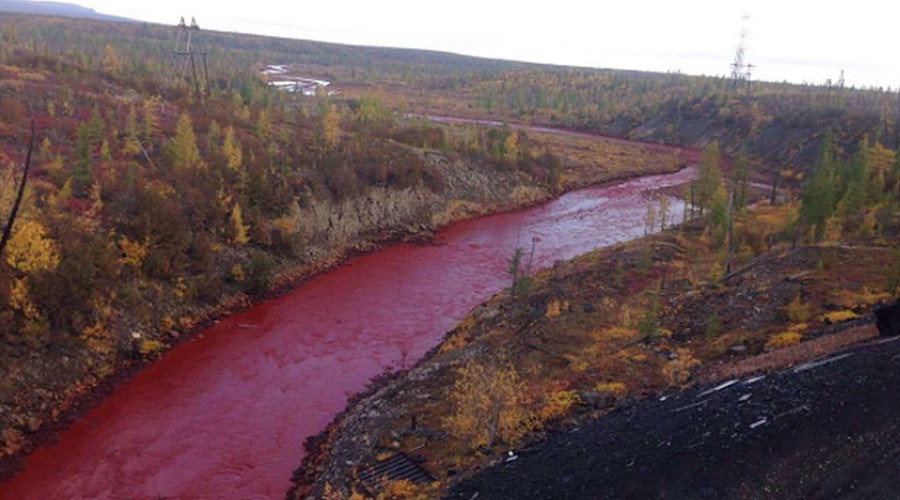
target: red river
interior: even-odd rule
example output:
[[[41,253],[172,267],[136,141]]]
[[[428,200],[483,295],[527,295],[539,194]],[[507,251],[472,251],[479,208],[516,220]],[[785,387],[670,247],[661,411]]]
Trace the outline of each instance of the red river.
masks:
[[[117,388],[114,393],[65,431],[58,442],[39,448],[27,457],[24,470],[0,486],[0,498],[7,500],[52,499],[282,499],[288,486],[290,473],[302,460],[304,438],[317,433],[343,408],[349,395],[364,388],[370,379],[387,368],[415,362],[470,310],[506,285],[505,262],[517,244],[528,249],[533,236],[539,237],[534,262],[540,268],[597,247],[642,235],[648,191],[686,182],[693,175],[689,168],[676,174],[648,177],[568,193],[551,202],[520,212],[486,217],[455,224],[437,234],[440,244],[421,246],[401,244],[352,259],[338,269],[319,276],[287,294],[220,321],[189,342],[182,343]],[[672,199],[669,220],[680,220],[683,204]]]

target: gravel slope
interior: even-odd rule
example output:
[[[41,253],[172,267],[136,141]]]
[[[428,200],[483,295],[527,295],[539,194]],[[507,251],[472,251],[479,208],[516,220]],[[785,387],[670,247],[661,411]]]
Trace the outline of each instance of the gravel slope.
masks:
[[[828,356],[821,365],[810,363],[764,376],[741,378],[725,388],[701,387],[662,398],[650,398],[567,433],[555,435],[537,447],[522,451],[517,459],[483,471],[452,489],[449,499],[609,499],[642,498],[653,499],[900,499],[900,342],[883,341]]]

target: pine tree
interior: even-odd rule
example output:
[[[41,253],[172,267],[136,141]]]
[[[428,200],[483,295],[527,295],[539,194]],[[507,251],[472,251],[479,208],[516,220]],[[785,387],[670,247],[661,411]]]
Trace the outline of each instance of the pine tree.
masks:
[[[88,127],[83,124],[78,127],[75,149],[75,161],[72,175],[73,185],[73,195],[77,197],[82,197],[86,195],[87,191],[87,187],[91,184],[92,174],[90,135]]]
[[[833,215],[836,196],[833,169],[833,158],[828,151],[826,145],[814,170],[804,186],[801,198],[800,216],[805,226],[814,228],[816,241],[820,240],[824,235],[828,219]]]
[[[531,278],[528,274],[529,271],[527,266],[523,266],[522,260],[524,255],[524,250],[520,247],[516,247],[511,258],[507,260],[507,274],[512,280],[510,290],[512,297],[522,296],[528,293],[531,283]],[[534,242],[533,240],[532,251],[532,258],[534,251]]]
[[[339,131],[339,116],[333,104],[331,103],[325,103],[320,106],[317,124],[317,139],[322,150],[327,151],[332,149],[337,142]]]
[[[734,208],[739,211],[743,211],[747,204],[749,195],[749,185],[752,172],[752,166],[750,161],[745,154],[741,153],[735,158],[733,172],[734,170],[733,182],[735,190],[734,203]]]
[[[113,47],[108,43],[105,48],[104,56],[103,61],[103,67],[105,71],[112,72],[116,72],[119,66],[119,62],[118,57]]]
[[[100,157],[103,162],[107,162],[111,160],[112,157],[108,140],[104,138],[101,143],[100,152]]]
[[[248,230],[250,228],[243,223],[243,218],[241,209],[239,204],[235,203],[233,206],[229,219],[229,228],[228,235],[230,240],[234,243],[239,245],[243,245],[249,243]]]
[[[665,230],[667,223],[669,208],[669,201],[667,196],[661,193],[658,194],[659,206],[659,219],[660,231]]]
[[[142,130],[143,138],[146,142],[150,142],[159,133],[159,119],[156,111],[161,99],[159,96],[153,96],[143,101],[143,126]]]
[[[130,156],[142,151],[138,140],[138,134],[137,115],[134,106],[130,106],[126,116],[125,131],[125,138],[122,150],[123,155]]]
[[[709,204],[716,192],[722,184],[721,161],[721,153],[717,142],[713,142],[703,150],[699,163],[699,178],[695,181],[697,201],[701,215]]]
[[[240,171],[242,167],[242,153],[241,146],[235,135],[233,127],[229,126],[226,130],[222,151],[227,160],[227,167],[234,171]]]
[[[177,169],[186,170],[190,170],[196,168],[201,165],[201,157],[196,142],[196,138],[190,117],[187,113],[182,113],[177,122],[175,136],[171,141],[170,146],[174,155],[174,165]]]
[[[509,131],[503,142],[503,160],[509,165],[514,165],[518,156],[519,147],[518,146],[518,134],[514,131]]]
[[[92,114],[87,126],[88,135],[90,143],[90,147],[93,149],[99,147],[102,141],[105,137],[105,130],[106,126],[100,115],[99,108],[95,106],[92,112]]]
[[[656,206],[654,201],[652,197],[647,200],[646,206],[645,217],[645,224],[644,233],[645,235],[653,233],[655,231],[657,218],[656,217]]]
[[[728,195],[724,186],[720,184],[718,188],[713,195],[710,203],[709,218],[712,235],[711,243],[713,248],[720,248],[728,234],[729,225],[728,210]]]
[[[44,137],[41,144],[39,152],[41,158],[45,160],[49,160],[52,158],[51,143],[49,137]]]
[[[258,115],[257,120],[255,127],[256,136],[262,140],[267,140],[271,134],[272,124],[268,114],[265,109],[261,109]]]

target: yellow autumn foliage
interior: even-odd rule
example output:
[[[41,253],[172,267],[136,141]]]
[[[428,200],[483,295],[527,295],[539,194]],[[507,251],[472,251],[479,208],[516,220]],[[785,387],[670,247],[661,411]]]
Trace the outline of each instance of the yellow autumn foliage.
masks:
[[[691,352],[686,349],[674,349],[677,357],[663,365],[663,373],[670,385],[681,385],[689,379],[694,369],[700,365],[700,361],[692,356]]]
[[[26,318],[32,319],[36,319],[41,316],[30,299],[29,290],[25,279],[13,279],[12,286],[10,292],[9,303],[12,309],[20,311]]]
[[[533,428],[533,416],[528,410],[523,388],[516,371],[509,363],[493,363],[487,364],[469,360],[458,372],[458,377],[450,393],[450,398],[455,411],[443,421],[451,434],[463,440],[470,449],[491,445],[496,438],[507,443],[513,443]]]
[[[227,167],[232,170],[237,171],[242,168],[243,157],[240,143],[236,137],[233,127],[229,126],[226,130],[226,132],[222,150],[227,159]]]
[[[765,345],[766,349],[776,349],[797,344],[802,340],[802,331],[806,329],[808,325],[805,323],[800,323],[791,326],[788,330],[774,334],[769,338]]]
[[[518,141],[519,137],[517,132],[513,131],[508,135],[503,144],[504,158],[507,162],[511,163],[515,161],[517,157],[518,153]]]
[[[826,313],[827,314],[822,315],[821,320],[827,322],[834,324],[849,320],[855,319],[860,317],[858,314],[851,310],[840,310]]]
[[[240,283],[244,281],[246,277],[245,271],[240,263],[235,263],[232,267],[229,273],[229,277],[235,282]]]
[[[149,241],[145,239],[144,242],[132,241],[123,235],[119,239],[118,243],[123,255],[120,260],[123,265],[130,266],[136,269],[140,269],[144,258],[147,254]]]
[[[242,212],[239,204],[234,204],[231,213],[229,220],[231,229],[230,238],[232,242],[241,245],[249,243],[249,237],[247,233],[249,226],[245,225],[243,222]]]
[[[803,322],[809,319],[811,312],[811,305],[803,302],[799,294],[798,294],[793,301],[786,306],[785,311],[789,319],[794,322]]]
[[[112,351],[113,335],[102,321],[99,320],[83,329],[81,333],[82,338],[91,350],[98,353],[105,354]]]
[[[13,267],[21,272],[26,273],[55,270],[59,262],[59,253],[56,242],[48,236],[45,227],[35,220],[25,220],[15,225],[13,235],[9,241],[6,251],[6,260]]]
[[[539,422],[545,422],[551,419],[559,417],[566,414],[572,406],[581,400],[576,391],[572,390],[552,391],[546,398],[543,405],[537,411],[535,416]]]
[[[339,126],[340,116],[332,103],[326,103],[321,106],[318,118],[317,129],[318,140],[321,147],[326,150],[331,149],[337,142],[339,134]]]
[[[626,390],[625,384],[621,382],[600,382],[595,385],[595,389],[597,392],[611,394],[616,396],[620,396],[624,394]]]
[[[149,339],[143,339],[140,344],[139,349],[140,353],[146,355],[155,352],[159,351],[165,347],[163,343],[157,340]]]
[[[561,301],[557,299],[547,302],[546,317],[549,318],[555,317],[569,310],[569,301],[565,300]]]

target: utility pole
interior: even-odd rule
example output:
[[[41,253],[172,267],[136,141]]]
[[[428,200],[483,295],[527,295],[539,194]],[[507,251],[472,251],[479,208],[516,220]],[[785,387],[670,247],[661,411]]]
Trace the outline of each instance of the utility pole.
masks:
[[[210,94],[210,89],[207,62],[207,52],[200,36],[200,29],[194,17],[188,27],[183,17],[176,27],[175,48],[173,55],[172,76],[179,81],[187,81],[192,84],[198,97]],[[197,58],[202,65],[202,76],[203,82],[202,89],[197,67],[198,63]],[[190,68],[190,75],[187,74]]]
[[[746,53],[746,41],[748,34],[748,28],[747,26],[750,16],[746,14],[742,16],[742,24],[740,34],[739,43],[736,49],[734,59],[731,65],[731,78],[736,89],[743,84],[747,85],[748,93],[750,89],[750,82],[754,65],[746,63],[745,59]]]

